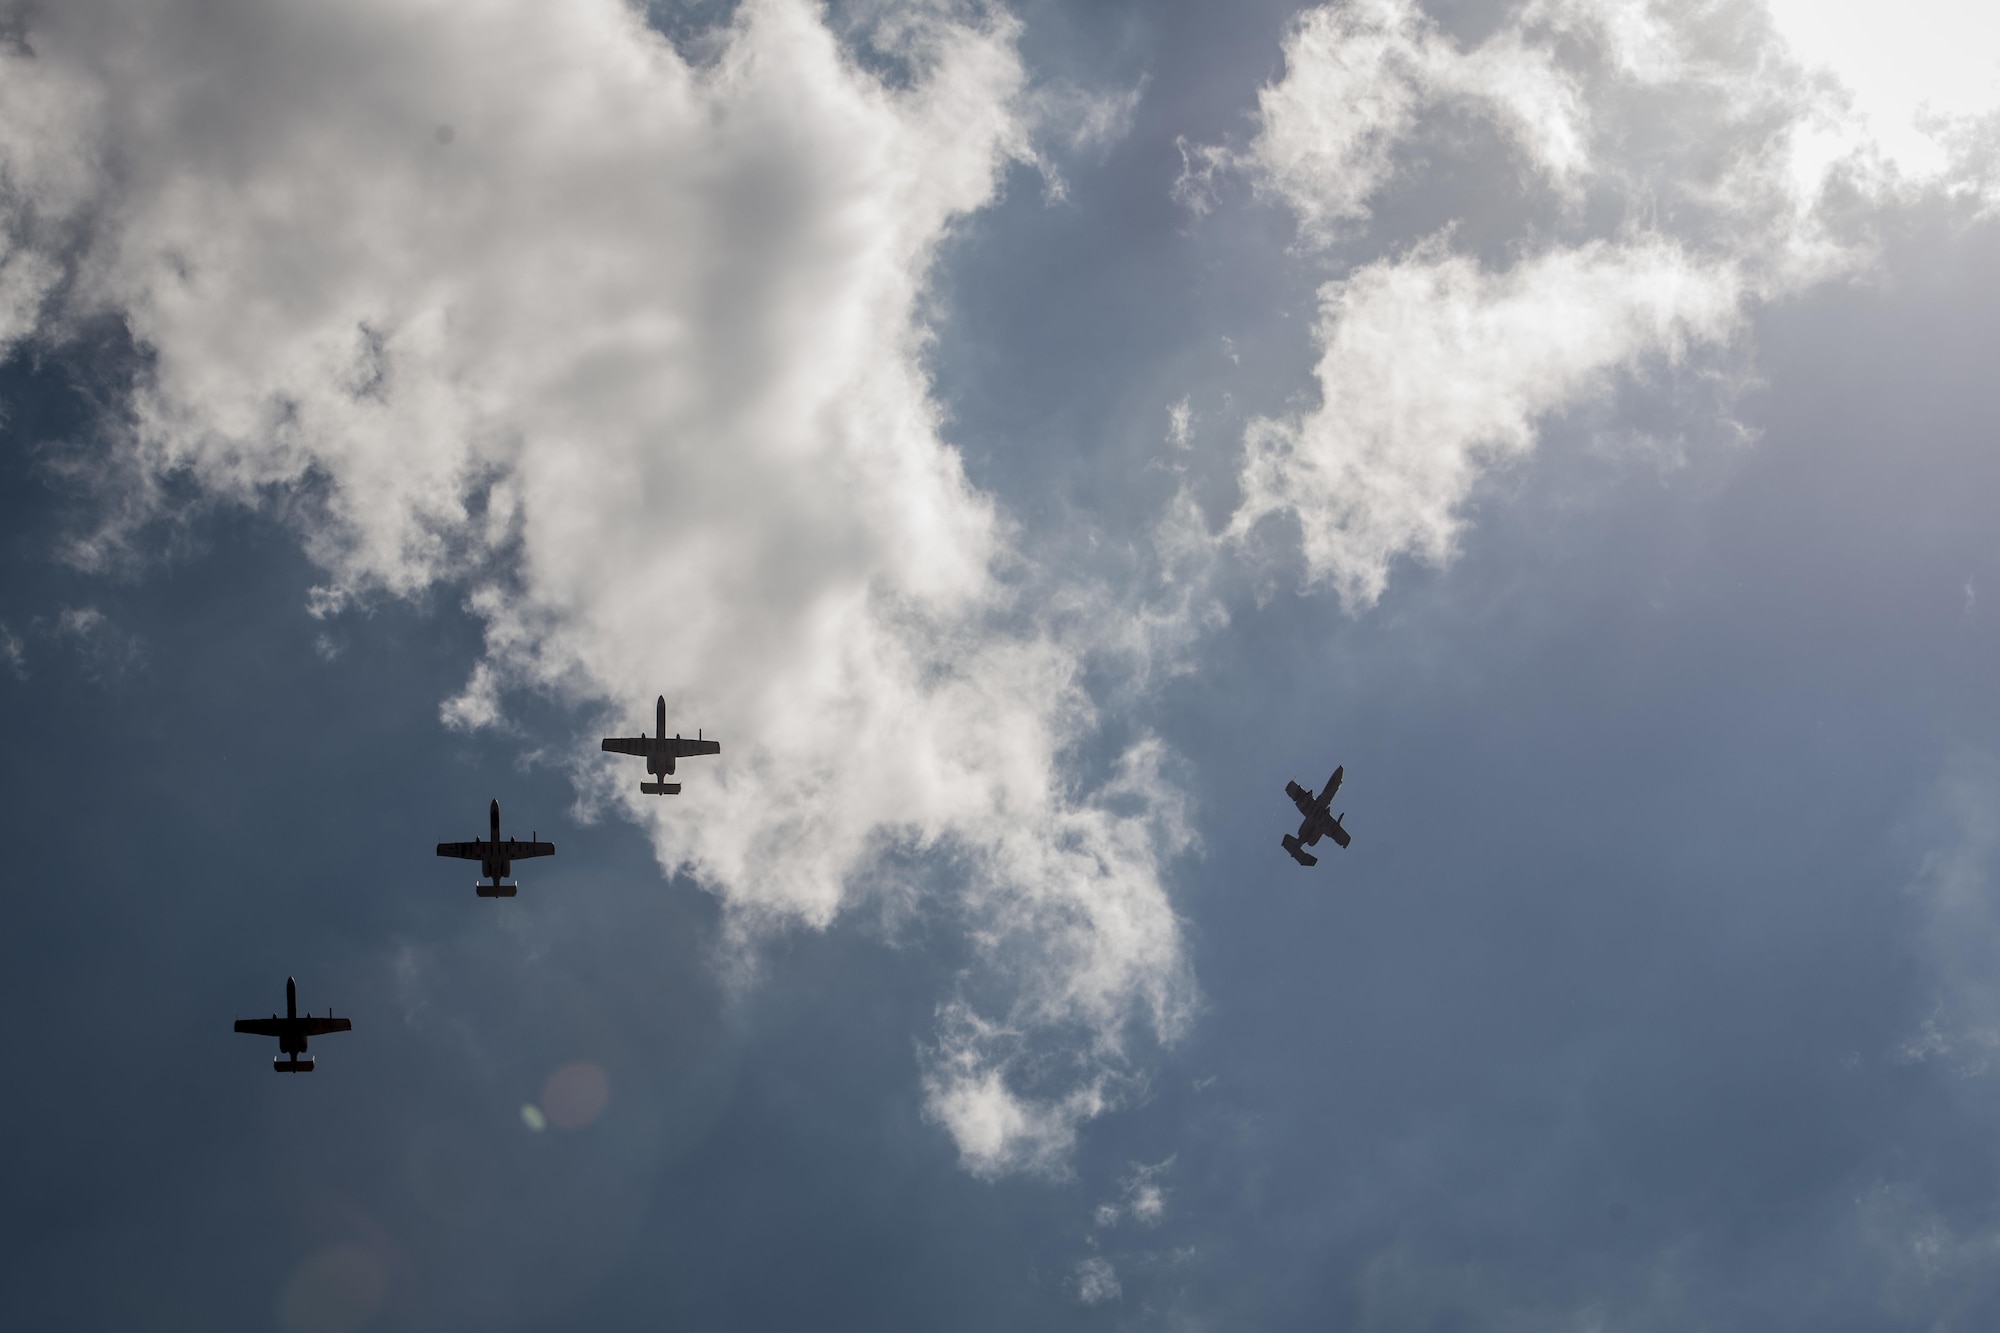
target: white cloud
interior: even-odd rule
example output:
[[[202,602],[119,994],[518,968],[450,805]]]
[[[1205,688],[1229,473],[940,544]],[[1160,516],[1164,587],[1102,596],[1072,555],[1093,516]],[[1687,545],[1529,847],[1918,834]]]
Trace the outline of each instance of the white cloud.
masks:
[[[7,51],[5,34],[0,34],[0,64],[8,76],[0,81],[0,357],[39,324],[45,304],[63,275],[55,250],[89,198],[102,166],[98,158],[101,106],[99,90],[72,72]]]
[[[1452,555],[1465,498],[1488,467],[1532,451],[1541,419],[1603,384],[1609,373],[1645,355],[1679,356],[1690,342],[1722,340],[1736,324],[1739,284],[1732,272],[1703,265],[1669,242],[1562,248],[1496,274],[1434,242],[1405,257],[1369,266],[1322,290],[1320,408],[1289,420],[1257,419],[1247,431],[1241,502],[1228,534],[1241,541],[1263,517],[1286,511],[1298,514],[1309,577],[1331,583],[1349,606],[1370,604],[1383,593],[1392,559],[1407,552],[1440,565]]]
[[[1136,109],[1144,91],[1144,82],[1114,91],[1093,90],[1070,84],[1053,84],[1034,89],[1028,96],[1034,118],[1063,149],[1072,154],[1103,154],[1129,134]]]
[[[1395,173],[1396,151],[1426,113],[1446,104],[1472,105],[1503,129],[1551,181],[1566,182],[1584,165],[1577,89],[1548,51],[1531,46],[1516,26],[1468,52],[1460,50],[1412,0],[1354,0],[1305,11],[1284,43],[1286,76],[1259,94],[1260,131],[1245,160],[1260,187],[1275,194],[1292,208],[1308,241],[1328,241],[1339,224],[1367,216],[1370,202]]]
[[[1120,1196],[1117,1202],[1098,1205],[1093,1215],[1096,1226],[1101,1229],[1110,1227],[1127,1218],[1142,1226],[1156,1226],[1163,1220],[1166,1212],[1168,1190],[1161,1180],[1175,1164],[1175,1156],[1170,1156],[1160,1162],[1149,1165],[1135,1163],[1119,1183]]]
[[[1017,1170],[1048,1175],[1064,1175],[1079,1123],[1104,1111],[1108,1101],[1101,1086],[1078,1087],[1061,1100],[1026,1098],[1009,1085],[1007,1063],[995,1059],[990,1043],[993,1036],[1014,1037],[1016,1032],[1000,1033],[957,1004],[944,1013],[966,1031],[946,1039],[927,1076],[927,1110],[932,1119],[946,1125],[959,1149],[963,1164],[976,1175],[989,1178]]]
[[[1452,146],[1425,137],[1444,114],[1463,111],[1492,123],[1530,179],[1545,182],[1542,222],[1519,235],[1504,268],[1453,251],[1450,230],[1404,253],[1372,260],[1320,290],[1318,406],[1248,425],[1241,502],[1226,531],[1238,543],[1270,515],[1293,514],[1301,527],[1308,582],[1331,584],[1351,607],[1379,598],[1397,557],[1449,561],[1475,484],[1489,469],[1532,452],[1544,419],[1603,394],[1619,374],[1729,343],[1756,305],[1856,269],[1868,256],[1861,234],[1842,213],[1855,199],[1890,204],[1919,177],[1951,190],[1973,189],[1994,135],[1991,45],[1978,45],[1993,20],[1941,9],[1923,36],[1871,44],[1875,27],[1905,20],[1858,6],[1821,32],[1818,7],[1780,7],[1775,28],[1756,4],[1670,5],[1640,0],[1533,0],[1481,44],[1461,49],[1409,0],[1360,0],[1305,12],[1285,41],[1285,75],[1260,94],[1261,129],[1246,154],[1191,148],[1180,190],[1199,193],[1202,173],[1233,166],[1295,214],[1306,245],[1322,246],[1377,209],[1421,144],[1447,159]],[[1920,106],[1910,74],[1953,43],[1988,53],[1943,60],[1939,100]],[[1797,62],[1785,37],[1862,90],[1852,94]],[[1924,158],[1883,127],[1908,122],[1945,157]],[[1576,206],[1586,195],[1609,221],[1593,223]]]
[[[28,54],[0,55],[7,106],[51,136],[0,139],[8,235],[32,264],[69,268],[66,315],[117,314],[149,358],[118,454],[140,515],[163,477],[290,513],[325,578],[317,608],[459,585],[486,628],[486,655],[445,717],[463,727],[494,723],[509,689],[536,688],[600,709],[604,726],[630,728],[663,691],[678,725],[702,726],[726,746],[673,803],[639,798],[636,772],[574,742],[586,805],[611,803],[651,831],[659,860],[718,893],[737,932],[826,923],[885,879],[884,853],[934,852],[979,957],[931,1047],[927,1104],[975,1169],[1058,1168],[1060,1151],[1124,1077],[1128,1025],[1173,1035],[1191,987],[1160,864],[1179,845],[1158,822],[1172,796],[1143,748],[1104,792],[1077,788],[1067,757],[1095,720],[1077,680],[1081,653],[1013,599],[996,572],[1014,558],[1006,524],[943,441],[923,362],[927,272],[958,220],[994,199],[1007,163],[1032,159],[1033,100],[1005,17],[942,5],[882,6],[865,35],[909,77],[885,83],[849,57],[807,0],[749,0],[701,63],[689,63],[618,0],[352,3],[299,7],[79,0],[35,11]]]
[[[122,629],[106,615],[95,607],[62,609],[55,624],[55,635],[71,644],[77,654],[83,676],[97,684],[107,686],[118,684],[145,667],[147,655],[145,644],[139,637]]]
[[[1862,0],[1765,0],[1776,27],[1799,60],[1834,77],[1848,96],[1850,116],[1849,132],[1872,146],[1911,182],[1935,182],[1964,172],[1962,156],[1970,141],[1993,132],[1989,121],[2000,109],[2000,7],[1966,0],[1901,0],[1893,6]]]
[[[1176,919],[1160,904],[1160,861],[1189,845],[1188,818],[1166,777],[1162,745],[1143,742],[1121,758],[1117,774],[1091,806],[1048,807],[996,836],[986,858],[971,866],[963,909],[985,957],[966,981],[973,992],[1009,992],[1005,1018],[991,1019],[962,997],[940,1007],[939,1035],[926,1076],[929,1114],[949,1128],[967,1166],[983,1176],[1019,1169],[1061,1174],[1078,1125],[1108,1107],[1137,1078],[1126,1069],[1122,1037],[1128,1017],[1140,1015],[1151,1030],[1171,1038],[1182,1031],[1191,1017],[1193,987]],[[1065,1031],[1073,1039],[1067,1052],[1052,1055],[1045,1034]]]
[[[1086,1305],[1096,1305],[1119,1299],[1122,1294],[1122,1287],[1109,1260],[1099,1256],[1092,1256],[1079,1261],[1076,1266],[1076,1288],[1079,1299]]]

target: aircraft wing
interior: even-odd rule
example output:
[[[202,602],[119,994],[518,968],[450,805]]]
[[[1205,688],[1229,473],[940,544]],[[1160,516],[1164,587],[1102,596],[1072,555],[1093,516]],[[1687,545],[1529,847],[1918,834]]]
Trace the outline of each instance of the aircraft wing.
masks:
[[[602,751],[642,757],[669,756],[676,758],[720,753],[719,742],[679,737],[641,737],[605,737],[601,742]]]
[[[500,857],[507,860],[515,860],[555,855],[555,847],[552,842],[540,841],[523,841],[510,839],[498,844]]]
[[[495,844],[483,841],[441,843],[437,845],[437,856],[482,861],[493,855]]]
[[[1312,793],[1301,787],[1294,781],[1287,781],[1286,792],[1302,815],[1312,815],[1315,811],[1315,799]]]
[[[269,1019],[240,1019],[235,1021],[234,1032],[270,1037],[281,1037],[285,1035],[290,1020],[274,1017]]]
[[[329,1033],[351,1031],[351,1020],[344,1018],[325,1018],[306,1015],[297,1020],[302,1034],[309,1037],[324,1035]]]

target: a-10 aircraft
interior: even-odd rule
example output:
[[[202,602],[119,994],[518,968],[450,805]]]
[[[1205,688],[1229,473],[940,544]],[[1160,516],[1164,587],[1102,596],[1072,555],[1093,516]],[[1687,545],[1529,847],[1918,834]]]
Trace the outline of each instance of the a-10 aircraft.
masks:
[[[350,1019],[333,1017],[331,1009],[324,1019],[309,1013],[303,1017],[298,1014],[295,979],[288,977],[286,986],[287,1014],[282,1019],[274,1013],[269,1019],[238,1019],[234,1025],[234,1032],[278,1038],[282,1055],[273,1062],[274,1072],[313,1072],[315,1065],[313,1058],[303,1058],[310,1037],[351,1030]]]
[[[490,805],[490,840],[437,844],[437,856],[480,861],[481,873],[491,882],[475,882],[477,896],[494,898],[515,896],[520,885],[500,883],[510,873],[513,860],[555,855],[554,843],[537,841],[502,840],[500,836],[500,808],[496,798]]]
[[[1282,841],[1285,849],[1301,865],[1310,867],[1317,864],[1318,858],[1304,850],[1305,846],[1317,844],[1322,837],[1329,836],[1343,849],[1350,845],[1350,836],[1341,823],[1345,813],[1334,817],[1328,813],[1331,801],[1342,783],[1345,769],[1344,765],[1336,767],[1324,789],[1317,797],[1294,781],[1287,781],[1286,791],[1303,817],[1298,833],[1285,835]]]
[[[688,740],[678,735],[669,738],[665,733],[666,703],[662,694],[656,702],[656,736],[648,736],[603,738],[600,749],[607,752],[646,757],[648,772],[661,780],[641,783],[641,793],[657,795],[675,795],[681,792],[681,783],[663,781],[675,773],[677,758],[720,753],[720,744],[700,738]]]

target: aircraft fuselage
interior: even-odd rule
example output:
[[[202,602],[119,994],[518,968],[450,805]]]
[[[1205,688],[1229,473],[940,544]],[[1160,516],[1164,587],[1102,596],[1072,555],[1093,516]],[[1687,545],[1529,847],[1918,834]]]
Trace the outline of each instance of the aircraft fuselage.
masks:
[[[294,1027],[279,1039],[281,1051],[286,1054],[295,1056],[308,1050],[308,1036],[297,1026],[296,995],[296,979],[288,976],[286,988],[287,1008],[286,1019]]]
[[[658,753],[647,757],[647,771],[652,774],[662,776],[670,776],[676,772],[676,758],[670,753]],[[656,704],[656,738],[664,742],[665,736],[666,706],[664,695],[660,695]]]
[[[492,855],[483,856],[480,863],[482,875],[490,878],[497,889],[501,880],[511,875],[511,859],[498,854],[502,844],[500,833],[500,809],[496,798],[490,803],[489,844],[492,849]]]

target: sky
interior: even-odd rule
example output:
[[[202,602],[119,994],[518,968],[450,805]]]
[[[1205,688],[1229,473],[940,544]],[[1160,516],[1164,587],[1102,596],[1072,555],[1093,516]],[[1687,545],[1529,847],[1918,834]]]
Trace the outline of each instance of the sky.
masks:
[[[2000,460],[2000,16],[1963,0],[1334,0],[1329,4],[926,0],[349,0],[0,0],[0,802],[10,833],[0,1039],[0,1278],[23,1325],[53,1329],[1329,1329],[1406,1333],[1987,1329],[2000,1319]],[[596,739],[647,727],[663,694],[673,727],[722,741],[664,800]],[[510,833],[557,843],[497,902],[431,845],[479,836],[496,797]],[[352,1018],[295,1078],[230,1023],[278,1008],[289,975],[303,1006]],[[1339,763],[1351,847],[1293,864],[1288,779],[1317,788]]]

